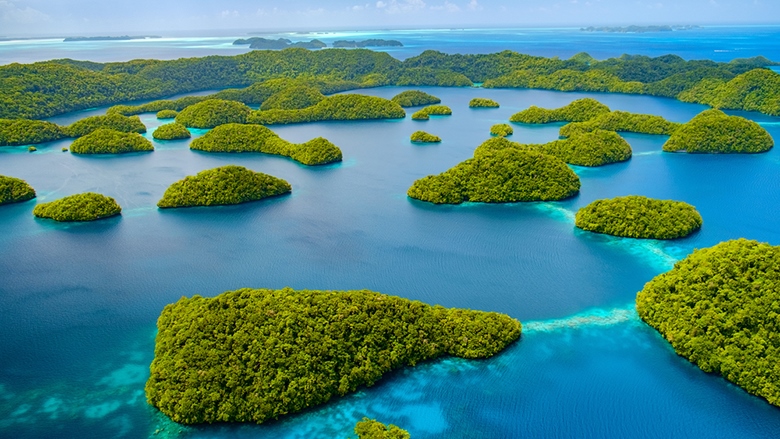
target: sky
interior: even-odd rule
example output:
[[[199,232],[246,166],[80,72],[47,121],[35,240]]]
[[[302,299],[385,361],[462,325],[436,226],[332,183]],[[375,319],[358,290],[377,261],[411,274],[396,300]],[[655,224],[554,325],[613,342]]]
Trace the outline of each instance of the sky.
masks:
[[[120,35],[130,33],[152,33],[160,35],[202,30],[284,31],[289,30],[349,30],[406,28],[587,26],[591,25],[702,24],[780,24],[780,0],[463,0],[336,0],[324,1],[302,0],[223,0],[219,1],[195,0],[182,1],[176,0],[0,0],[0,36]]]

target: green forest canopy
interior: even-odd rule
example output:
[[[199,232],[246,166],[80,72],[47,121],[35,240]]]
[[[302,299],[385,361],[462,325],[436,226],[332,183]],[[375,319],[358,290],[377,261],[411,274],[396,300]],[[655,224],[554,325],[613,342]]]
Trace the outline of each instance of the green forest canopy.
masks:
[[[107,218],[121,214],[121,208],[117,202],[112,198],[101,194],[89,192],[69,196],[50,202],[36,205],[33,211],[34,216],[42,218],[48,218],[59,222],[92,221]]]
[[[470,108],[498,108],[500,107],[499,103],[491,99],[483,98],[474,98],[470,100],[469,105]]]
[[[436,143],[441,142],[441,137],[428,133],[424,131],[419,130],[414,132],[411,136],[411,141],[417,143]]]
[[[711,109],[701,113],[675,131],[663,146],[663,150],[672,152],[683,151],[690,153],[757,153],[769,151],[775,145],[772,137],[765,129],[755,122],[738,116],[729,116],[719,110]]]
[[[89,134],[79,138],[74,141],[70,148],[71,153],[78,154],[116,154],[136,152],[153,151],[154,148],[151,142],[139,134],[135,133],[127,133],[105,128],[99,128]]]
[[[13,177],[0,175],[0,205],[26,201],[36,197],[36,192],[26,181]]]
[[[391,98],[392,101],[397,103],[402,107],[411,107],[438,104],[442,101],[440,98],[419,90],[408,90],[400,93]]]
[[[379,421],[367,418],[364,417],[362,420],[357,423],[354,429],[355,433],[358,434],[358,439],[410,439],[410,435],[408,431],[402,429],[397,426],[391,424],[387,426]]]
[[[508,124],[493,124],[490,129],[490,134],[494,136],[501,137],[505,137],[513,134],[513,128]]]
[[[157,205],[161,208],[171,208],[201,206],[231,205],[260,200],[266,198],[289,193],[292,188],[286,181],[269,175],[253,171],[240,166],[231,165],[202,171],[194,176],[188,176],[181,180],[172,184],[165,192],[162,198]]]
[[[441,307],[368,291],[297,291],[287,288],[281,290],[245,289],[225,292],[213,298],[185,298],[165,307],[160,316],[150,377],[145,388],[148,402],[178,423],[251,422],[260,423],[315,406],[373,384],[389,371],[446,355],[468,358],[486,358],[496,354],[520,337],[521,323],[503,314]]]
[[[562,107],[555,109],[546,109],[535,106],[532,106],[511,116],[510,121],[512,122],[530,124],[543,124],[555,122],[580,122],[590,120],[600,115],[611,112],[609,107],[591,98],[583,98],[574,101]]]
[[[577,211],[575,219],[575,224],[578,228],[593,232],[623,237],[651,239],[674,239],[684,237],[699,229],[702,225],[702,217],[694,206],[680,201],[655,199],[642,196],[626,196],[609,199],[596,200]]]
[[[159,140],[172,140],[187,139],[191,137],[191,134],[187,128],[182,124],[175,122],[159,126],[152,134],[153,138]]]
[[[766,399],[771,405],[780,406],[780,310],[780,247],[745,239],[739,239],[720,243],[714,247],[697,250],[680,262],[671,270],[654,278],[637,294],[636,305],[639,316],[662,335],[672,346],[677,353],[708,373],[716,373],[750,393]]]
[[[287,110],[275,109],[263,111],[253,111],[247,119],[248,123],[268,125],[322,121],[353,120],[396,119],[405,117],[406,113],[397,103],[378,97],[355,94],[342,94],[327,97],[311,107]]]
[[[189,128],[200,128],[204,129],[213,128],[219,125],[230,123],[245,123],[249,114],[253,109],[242,103],[234,101],[221,99],[208,99],[185,108],[176,116],[175,121]]]

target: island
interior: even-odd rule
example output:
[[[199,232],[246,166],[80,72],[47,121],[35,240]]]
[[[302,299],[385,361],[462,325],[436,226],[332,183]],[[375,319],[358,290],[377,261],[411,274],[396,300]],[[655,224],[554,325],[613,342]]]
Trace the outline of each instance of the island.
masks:
[[[287,87],[267,98],[260,106],[260,110],[269,110],[273,109],[286,110],[295,110],[310,107],[317,104],[326,98],[317,88],[307,85],[294,86]]]
[[[234,101],[219,99],[208,99],[189,106],[185,108],[176,116],[175,121],[189,128],[199,128],[206,129],[229,123],[245,123],[252,109],[245,104]]]
[[[415,131],[411,136],[411,141],[414,143],[436,143],[441,142],[441,137],[428,133],[424,131]]]
[[[446,355],[472,359],[492,357],[518,339],[521,333],[521,322],[502,314],[440,307],[369,291],[323,291],[280,289],[242,289],[207,298],[196,295],[166,306],[158,319],[154,358],[145,390],[148,402],[176,422],[186,424],[225,422],[245,422],[260,423],[311,408],[375,383],[387,372]]]
[[[301,41],[293,43],[292,40],[281,38],[275,40],[259,37],[253,37],[245,39],[238,39],[233,42],[234,45],[249,45],[250,49],[271,50],[280,50],[289,48],[320,49],[328,46],[321,41],[316,39],[307,42],[305,41]]]
[[[120,154],[124,153],[154,151],[154,148],[151,142],[139,134],[135,133],[126,133],[110,129],[100,128],[85,136],[79,138],[74,141],[70,148],[70,152],[74,154]]]
[[[560,200],[574,196],[580,191],[580,178],[562,161],[556,157],[533,151],[510,148],[493,151],[486,151],[457,165],[442,174],[425,177],[414,182],[406,194],[411,198],[438,204],[459,204],[465,202],[475,202],[498,203],[534,201],[551,201]]]
[[[729,116],[717,109],[703,111],[673,133],[663,146],[663,150],[669,152],[706,153],[759,153],[768,151],[773,147],[774,143],[770,134],[756,122],[737,116]]]
[[[165,110],[161,110],[156,113],[156,118],[159,119],[173,119],[178,115],[178,111],[171,109],[163,109]]]
[[[231,205],[255,201],[284,194],[290,193],[292,189],[289,183],[284,180],[265,174],[253,171],[240,166],[229,165],[199,172],[196,176],[188,176],[181,180],[172,184],[165,192],[162,198],[156,205],[160,208],[175,208],[201,206]]]
[[[354,94],[341,94],[327,97],[315,105],[310,107],[294,110],[280,110],[252,111],[247,118],[247,123],[267,125],[297,123],[321,121],[350,120],[395,119],[404,118],[406,113],[397,103],[378,97]]]
[[[441,105],[431,105],[419,110],[412,115],[412,120],[429,120],[431,115],[438,116],[446,116],[452,114],[452,110],[447,106]]]
[[[582,98],[574,101],[563,107],[555,109],[546,109],[535,106],[532,106],[527,109],[514,114],[510,118],[511,122],[530,124],[543,124],[555,122],[578,122],[590,120],[602,114],[609,113],[610,109],[605,105],[592,98]]]
[[[586,121],[569,123],[560,128],[559,133],[561,137],[570,137],[574,135],[593,131],[598,129],[621,132],[629,132],[645,134],[666,135],[671,135],[682,125],[678,123],[669,121],[660,116],[644,114],[638,114],[621,111],[613,111],[600,114],[592,119]]]
[[[410,435],[408,431],[400,428],[394,425],[386,425],[373,419],[365,418],[365,417],[357,423],[354,429],[355,433],[358,435],[358,439],[410,439]]]
[[[713,247],[697,250],[675,265],[673,269],[656,277],[645,285],[636,298],[636,308],[641,319],[654,328],[671,344],[677,354],[685,358],[705,372],[719,375],[750,393],[765,399],[774,406],[780,406],[780,384],[777,367],[780,362],[780,320],[776,317],[780,311],[780,247],[745,239],[721,242]]]
[[[474,98],[470,100],[469,105],[470,108],[498,108],[500,107],[499,103],[491,99],[483,98]]]
[[[40,218],[46,218],[61,222],[83,222],[103,219],[115,216],[121,214],[121,208],[117,202],[112,198],[101,194],[89,192],[69,196],[50,202],[36,205],[33,211],[33,215]]]
[[[513,134],[513,128],[508,124],[493,124],[490,129],[490,135],[500,137],[505,137]]]
[[[153,138],[157,140],[174,140],[187,139],[191,137],[191,134],[187,128],[182,124],[175,122],[159,126],[152,134]]]
[[[67,137],[63,129],[58,125],[51,122],[25,119],[0,119],[0,146],[16,146],[41,143],[58,140]]]
[[[597,200],[578,210],[575,219],[576,227],[588,231],[622,237],[665,240],[681,238],[687,236],[701,228],[703,219],[694,206],[680,201],[655,199],[642,196],[625,196],[608,199]]]
[[[278,155],[289,157],[305,165],[322,165],[342,161],[342,153],[340,149],[327,140],[320,137],[301,144],[294,144],[283,139],[266,127],[261,125],[225,124],[217,127],[203,136],[193,141],[190,145],[190,149],[208,152],[223,152],[234,153],[255,152]]]
[[[626,27],[595,27],[591,26],[584,28],[580,28],[580,31],[589,32],[623,33],[637,33],[660,32],[667,32],[698,29],[702,27],[695,25],[666,25],[644,26],[631,25]]]
[[[118,114],[108,114],[104,116],[92,116],[77,121],[68,126],[63,128],[68,137],[81,137],[89,134],[98,129],[109,129],[129,133],[137,133],[141,134],[146,132],[146,127],[137,116],[128,117]]]
[[[63,39],[63,42],[71,42],[94,41],[126,41],[142,39],[146,39],[163,38],[160,36],[131,36],[125,35],[123,36],[95,36],[87,37],[85,36],[67,37]]]
[[[615,132],[603,130],[574,135],[566,139],[557,140],[544,144],[522,144],[510,141],[502,137],[495,137],[486,141],[475,149],[475,157],[484,153],[509,148],[525,150],[531,150],[554,156],[569,164],[578,166],[595,167],[629,160],[632,156],[632,150],[628,142]]]
[[[429,105],[438,104],[442,101],[440,98],[419,90],[408,90],[395,95],[391,100],[403,107],[411,107]]]
[[[395,40],[375,39],[369,39],[360,41],[346,40],[337,40],[332,43],[332,47],[337,48],[355,48],[378,47],[403,47],[403,44],[399,41]]]
[[[13,177],[0,175],[0,205],[22,202],[35,198],[36,194],[35,190],[24,180]]]

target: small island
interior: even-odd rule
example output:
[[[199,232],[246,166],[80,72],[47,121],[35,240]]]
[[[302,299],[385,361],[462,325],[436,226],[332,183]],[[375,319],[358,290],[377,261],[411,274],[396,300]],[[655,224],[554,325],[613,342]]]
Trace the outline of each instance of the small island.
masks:
[[[355,94],[341,94],[327,97],[315,105],[310,107],[294,110],[281,110],[277,109],[262,111],[252,111],[247,119],[247,123],[267,125],[339,120],[356,120],[395,119],[404,118],[406,114],[402,107],[396,103],[389,100],[377,97]]]
[[[470,100],[469,105],[470,108],[498,108],[500,107],[499,103],[491,99],[483,98],[474,98]]]
[[[245,123],[252,109],[245,104],[234,101],[219,99],[208,99],[189,106],[185,108],[176,116],[175,121],[189,128],[197,128],[206,129],[229,123]]]
[[[499,203],[534,201],[551,201],[560,200],[574,196],[579,192],[580,184],[579,177],[562,161],[555,157],[537,152],[512,148],[507,148],[494,151],[487,151],[463,162],[439,175],[425,177],[414,182],[407,193],[409,197],[437,204],[458,204],[469,201],[474,202]],[[494,138],[498,140],[506,140],[502,138]]]
[[[146,132],[146,126],[143,124],[138,116],[133,116],[129,117],[119,114],[109,114],[102,116],[93,116],[82,119],[71,124],[63,129],[67,136],[76,138],[85,136],[99,129],[108,129],[128,133],[137,133],[141,134]]]
[[[153,138],[157,140],[174,140],[187,139],[191,137],[191,134],[187,128],[182,124],[175,122],[159,126],[152,134]]]
[[[245,39],[238,39],[233,42],[234,45],[249,45],[249,49],[270,50],[281,50],[289,48],[320,49],[326,47],[328,46],[321,41],[316,39],[309,41],[301,41],[293,43],[290,39],[280,38],[275,40],[258,37],[252,37]]]
[[[289,157],[305,165],[322,165],[342,161],[342,153],[340,149],[324,138],[316,138],[301,144],[294,144],[283,139],[266,127],[261,125],[223,124],[190,143],[190,149],[208,152],[222,152],[235,153],[254,152],[278,155]]]
[[[34,208],[33,213],[35,217],[52,219],[59,222],[82,222],[98,220],[115,216],[121,214],[121,208],[117,202],[112,198],[101,194],[90,192],[86,192],[65,197],[51,202],[39,204]]]
[[[346,40],[338,40],[333,42],[332,47],[337,48],[355,48],[378,47],[403,47],[403,44],[399,41],[395,40],[373,39],[369,39],[360,41]]]
[[[661,239],[665,240],[685,237],[702,227],[702,218],[693,205],[678,201],[654,199],[642,196],[626,196],[609,199],[597,200],[578,210],[575,220],[576,227],[592,232],[623,237],[649,239]]]
[[[424,131],[415,131],[411,136],[411,141],[414,143],[436,143],[441,142],[441,137],[430,134]]]
[[[369,291],[336,291],[296,290],[244,289],[226,292],[212,298],[197,296],[184,298],[164,308],[158,320],[154,359],[145,389],[148,402],[176,422],[187,424],[226,422],[247,422],[260,423],[317,406],[375,383],[387,372],[447,355],[470,359],[487,358],[497,354],[520,337],[521,323],[504,314],[440,307]],[[289,328],[305,328],[305,334]]]
[[[288,193],[292,190],[290,184],[283,180],[269,175],[253,171],[240,166],[230,165],[203,171],[194,176],[188,176],[172,185],[165,191],[164,195],[157,205],[161,208],[175,208],[201,206],[231,205],[255,201]]]
[[[703,111],[673,133],[663,146],[663,150],[669,152],[706,153],[759,153],[768,151],[773,147],[774,143],[770,134],[756,122],[737,116],[729,116],[717,109]]]
[[[675,265],[673,269],[656,277],[645,285],[636,298],[636,309],[641,319],[657,330],[672,346],[677,354],[685,358],[705,372],[717,374],[752,394],[765,399],[774,406],[780,406],[780,384],[777,367],[780,362],[780,322],[777,318],[780,300],[780,247],[745,239],[739,239],[721,243],[709,248],[697,250]]]
[[[557,109],[546,109],[535,106],[532,106],[525,110],[516,113],[509,118],[511,122],[530,124],[543,124],[555,122],[580,122],[590,120],[602,114],[611,112],[609,107],[591,98],[584,98],[576,100],[565,106]]]
[[[597,129],[621,132],[630,132],[644,134],[667,135],[671,135],[682,125],[675,122],[671,122],[660,116],[644,114],[638,114],[621,111],[612,111],[607,113],[603,113],[590,120],[579,122],[572,122],[560,128],[559,134],[563,137],[571,137],[575,135],[593,131]]]
[[[403,107],[411,107],[429,105],[438,104],[442,101],[440,98],[419,90],[408,90],[395,95],[391,100]]]
[[[0,146],[16,146],[41,143],[58,140],[67,137],[63,129],[55,123],[43,121],[26,119],[0,119]]]
[[[154,151],[154,148],[151,142],[139,134],[135,133],[126,133],[110,129],[100,128],[85,136],[79,138],[74,141],[70,148],[71,153],[76,154],[118,154],[136,152]]]
[[[447,116],[452,114],[452,110],[448,106],[440,105],[431,105],[419,110],[412,115],[412,120],[429,120],[431,116]]]
[[[410,439],[410,435],[408,431],[400,428],[394,425],[386,425],[374,419],[364,418],[355,425],[354,432],[358,435],[358,439]]]
[[[260,106],[260,110],[269,110],[273,109],[286,110],[294,110],[301,109],[313,106],[326,98],[317,88],[307,85],[300,85],[287,87],[267,98]]]
[[[508,124],[496,124],[490,127],[490,134],[493,136],[502,137],[506,137],[513,134],[513,128]]]
[[[178,115],[178,111],[170,109],[163,109],[165,110],[161,110],[156,113],[156,118],[159,119],[173,119]]]
[[[35,198],[36,194],[35,190],[24,180],[12,177],[0,175],[0,205],[22,202]]]

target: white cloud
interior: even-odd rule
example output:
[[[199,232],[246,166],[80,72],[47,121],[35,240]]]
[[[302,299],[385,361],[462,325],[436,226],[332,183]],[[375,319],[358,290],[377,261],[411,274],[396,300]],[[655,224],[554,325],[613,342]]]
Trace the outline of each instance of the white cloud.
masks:
[[[376,2],[376,8],[381,9],[386,7],[387,5],[388,4],[383,1],[380,0]]]
[[[36,9],[29,7],[18,7],[14,2],[6,0],[0,0],[0,22],[7,23],[11,25],[21,25],[42,23],[51,21],[51,17],[48,15]]]
[[[393,14],[398,13],[404,13],[409,12],[418,11],[426,7],[426,3],[422,0],[392,0],[388,3],[382,2],[381,0],[377,2],[377,8],[386,8],[387,13]],[[381,2],[382,6],[379,6]]]
[[[431,6],[430,9],[436,11],[446,11],[451,13],[460,12],[461,9],[455,4],[448,1],[445,1],[443,5]]]
[[[467,6],[469,10],[481,10],[483,9],[481,5],[479,4],[477,0],[470,0],[470,1]]]
[[[229,10],[223,10],[220,15],[224,19],[230,18],[239,17],[239,12],[236,10],[231,11]]]

